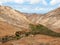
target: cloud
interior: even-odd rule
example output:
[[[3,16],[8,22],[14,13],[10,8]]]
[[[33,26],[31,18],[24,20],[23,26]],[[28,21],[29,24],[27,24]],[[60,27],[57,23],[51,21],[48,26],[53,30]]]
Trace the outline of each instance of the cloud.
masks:
[[[13,0],[15,1],[11,1],[13,2],[22,4],[23,3],[27,1],[23,0]]]
[[[48,5],[46,1],[47,0],[42,0],[42,4],[47,5]]]
[[[7,2],[11,2],[20,3],[24,3],[26,1],[22,0],[0,0],[0,2],[4,2],[3,3]]]
[[[59,3],[60,3],[60,0],[53,0],[49,3],[52,5],[55,5]]]
[[[41,0],[26,0],[31,4],[36,4],[41,2]]]
[[[43,5],[47,5],[49,4],[45,1],[47,0],[0,0],[0,4],[7,2],[13,2],[17,3],[22,4],[26,2],[28,2],[30,4],[37,4],[42,3]],[[50,5],[54,5],[60,3],[60,0],[56,1],[58,0],[51,0],[50,3]]]
[[[41,2],[41,0],[14,0],[14,2],[18,3],[22,3],[27,2],[31,4],[36,4]]]
[[[30,4],[36,4],[41,3],[45,5],[47,5],[47,2],[44,0],[0,0],[0,2],[4,2],[2,3],[9,2],[13,2],[17,3],[22,4],[26,2],[28,2]]]
[[[41,3],[45,5],[47,5],[47,4],[46,0],[29,0],[30,4],[36,4]]]
[[[0,2],[9,2],[13,0],[11,0],[0,0]]]
[[[41,0],[0,0],[0,2],[11,2],[20,3],[29,2],[31,4],[39,3]]]
[[[2,5],[2,2],[0,2],[0,5]]]

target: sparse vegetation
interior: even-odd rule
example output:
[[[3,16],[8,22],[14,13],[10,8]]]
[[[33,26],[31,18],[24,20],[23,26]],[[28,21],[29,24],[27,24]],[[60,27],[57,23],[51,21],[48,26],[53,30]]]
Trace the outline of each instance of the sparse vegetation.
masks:
[[[44,26],[40,24],[38,25],[34,25],[30,24],[31,32],[33,35],[40,34],[51,36],[56,37],[60,37],[60,33],[53,32],[53,31]]]
[[[8,36],[4,36],[6,37],[1,38],[1,41],[4,43],[8,41],[8,39],[9,41]]]

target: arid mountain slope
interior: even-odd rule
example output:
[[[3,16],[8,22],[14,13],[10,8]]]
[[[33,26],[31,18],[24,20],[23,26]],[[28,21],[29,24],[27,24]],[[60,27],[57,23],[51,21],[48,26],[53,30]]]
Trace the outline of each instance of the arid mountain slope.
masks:
[[[5,6],[0,6],[0,21],[3,21],[16,26],[21,27],[27,28],[27,25],[31,22],[27,19],[26,18],[22,13],[20,13],[17,11],[9,7]]]
[[[24,13],[20,13],[20,12],[15,10],[10,7],[6,6],[0,6],[0,36],[11,35],[11,34],[14,35],[13,33],[17,32],[15,31],[20,31],[28,29],[28,24],[31,23],[23,14]]]
[[[49,28],[52,29],[52,30],[60,33],[60,8],[59,8],[57,9],[56,9],[43,15],[30,15],[30,17],[28,19],[34,23],[36,24],[40,24],[44,25]]]
[[[40,18],[41,16],[42,18],[42,13],[41,15],[35,14],[30,14],[32,15],[27,15],[29,16],[26,15],[29,20],[33,22],[34,23],[36,23]]]
[[[55,31],[60,32],[60,8],[59,8],[48,13],[41,15],[43,14],[30,14],[32,15],[28,14],[20,13],[20,12],[15,10],[10,7],[6,6],[0,6],[0,21],[2,21],[12,25],[16,26],[20,28],[26,28],[27,29],[28,28],[28,24],[32,23],[37,24],[41,24],[46,26],[51,29]],[[28,15],[30,16],[27,16]]]

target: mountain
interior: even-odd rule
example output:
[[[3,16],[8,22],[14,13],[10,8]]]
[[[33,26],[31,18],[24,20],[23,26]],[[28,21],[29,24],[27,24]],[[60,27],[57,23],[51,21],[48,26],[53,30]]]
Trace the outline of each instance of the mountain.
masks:
[[[41,24],[51,29],[56,32],[60,33],[60,8],[58,8],[54,10],[42,15],[43,14],[37,15],[38,14],[32,15],[30,15],[28,19],[34,23],[37,24]]]
[[[9,33],[10,31],[14,32],[12,31],[16,31],[24,29],[24,30],[27,29],[28,29],[28,24],[31,23],[26,17],[26,16],[23,15],[25,14],[18,12],[20,11],[15,10],[10,7],[6,6],[0,6],[0,31],[1,29],[3,33],[4,32],[7,34],[6,32],[7,31]],[[5,32],[4,29],[5,30],[6,30]],[[12,29],[11,30],[11,28],[12,28]],[[2,35],[1,34],[1,36],[2,36]]]
[[[30,30],[30,28],[29,28],[29,24],[34,24],[34,25],[37,25],[38,24],[38,25],[41,24],[41,25],[44,25],[44,27],[47,27],[48,29],[51,29],[53,31],[58,33],[60,33],[60,8],[58,8],[45,14],[27,14],[27,13],[22,13],[14,9],[13,9],[11,7],[8,7],[8,6],[0,6],[0,37],[3,37],[4,38],[4,36],[8,36],[8,39],[11,34],[12,36],[15,35],[15,33],[16,31],[26,31],[26,32]],[[52,36],[42,35],[42,34],[33,35],[32,34],[26,37],[24,37],[18,40],[12,40],[5,43],[2,43],[0,42],[0,45],[60,45],[60,38],[59,37],[51,37]],[[0,38],[0,41],[1,41],[1,38]],[[44,31],[42,31],[43,33]],[[2,40],[4,40],[3,38]],[[15,37],[12,37],[15,38]],[[35,26],[34,26],[35,27]],[[38,28],[38,27],[37,28]],[[42,28],[41,28],[42,29]],[[43,30],[44,30],[44,29]],[[51,34],[51,33],[50,34]],[[6,39],[6,38],[5,39]]]
[[[8,22],[8,23],[13,25],[20,26],[21,24],[21,27],[25,26],[25,27],[27,26],[23,24],[27,24],[31,22],[30,21],[26,19],[26,17],[21,13],[20,12],[13,9],[9,7],[5,6],[0,6],[0,18],[4,20],[2,21]]]

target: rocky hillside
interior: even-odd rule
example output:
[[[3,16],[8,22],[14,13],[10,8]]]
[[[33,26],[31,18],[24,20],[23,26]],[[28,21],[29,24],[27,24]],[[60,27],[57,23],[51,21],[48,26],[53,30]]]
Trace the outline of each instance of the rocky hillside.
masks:
[[[19,27],[23,27],[27,28],[27,24],[31,22],[21,13],[20,12],[13,9],[9,7],[5,6],[0,6],[0,21],[3,21],[8,23]]]
[[[52,11],[42,15],[41,14],[39,15],[34,14],[36,15],[32,15],[28,16],[29,18],[28,19],[34,23],[36,24],[40,24],[44,25],[49,28],[56,32],[59,32],[60,34],[60,8],[58,8]]]
[[[12,31],[12,35],[15,31],[19,31],[17,30],[21,31],[22,29],[26,30],[24,29],[28,29],[28,24],[31,23],[23,14],[23,13],[18,12],[20,11],[15,10],[10,7],[6,6],[0,6],[0,35],[2,36],[6,35],[11,34]],[[4,33],[4,34],[3,35],[3,33]]]

